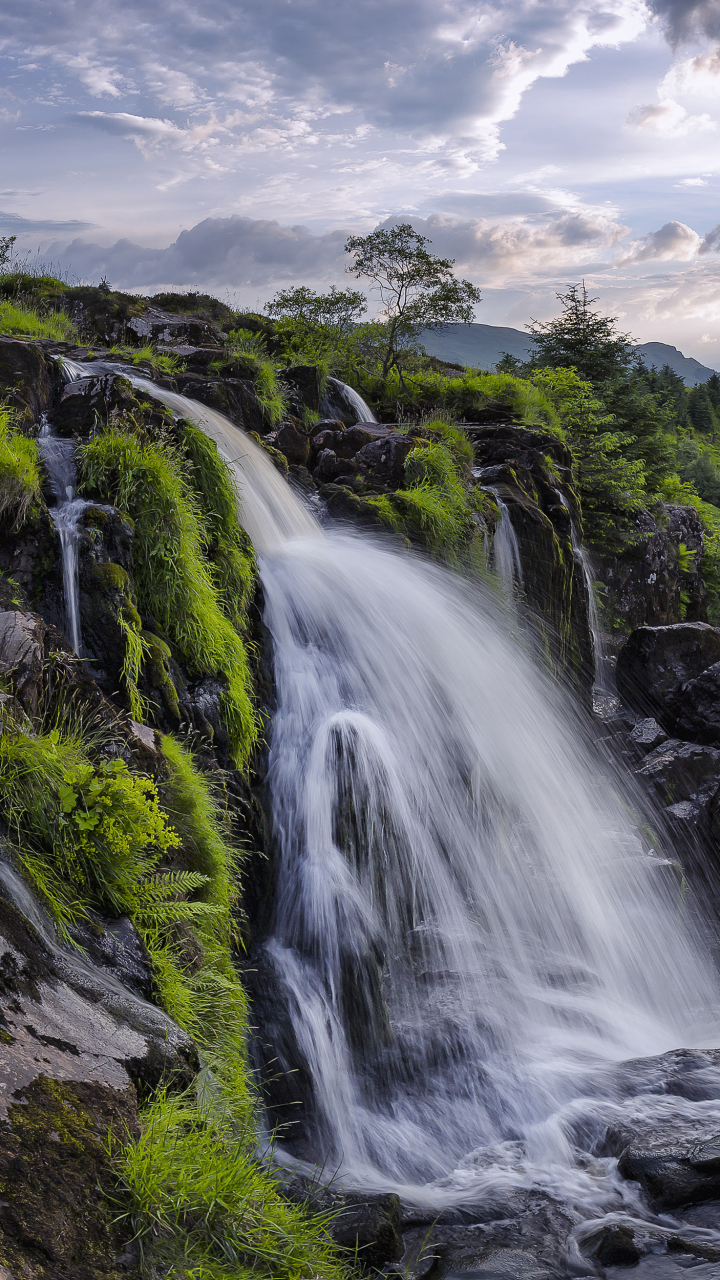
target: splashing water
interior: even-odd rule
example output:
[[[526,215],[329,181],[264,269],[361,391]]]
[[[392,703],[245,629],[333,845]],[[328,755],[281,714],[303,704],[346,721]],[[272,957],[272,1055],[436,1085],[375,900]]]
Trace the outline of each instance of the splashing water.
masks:
[[[377,418],[361,396],[354,388],[335,378],[329,378],[328,383],[332,386],[335,396],[339,398],[350,411],[354,411],[357,415],[357,421],[361,423],[377,423]],[[330,398],[325,397],[326,411],[331,412]]]
[[[290,1146],[292,1157],[317,1162],[352,1185],[400,1190],[406,1202],[439,1208],[489,1199],[501,1188],[537,1186],[568,1203],[585,1219],[625,1204],[640,1214],[637,1191],[624,1190],[611,1161],[591,1159],[592,1142],[618,1111],[647,1115],[668,1105],[648,1073],[634,1086],[618,1064],[674,1048],[718,1042],[718,985],[687,917],[678,913],[673,868],[644,849],[621,798],[602,776],[574,711],[511,642],[489,596],[436,567],[365,538],[322,532],[281,479],[267,479],[268,459],[220,415],[122,371],[140,386],[208,431],[236,470],[243,519],[257,545],[278,688],[267,770],[277,857],[276,911],[265,947],[297,1056],[291,1064],[308,1083],[301,1135]],[[682,1103],[693,1115],[720,1116],[717,1103]]]

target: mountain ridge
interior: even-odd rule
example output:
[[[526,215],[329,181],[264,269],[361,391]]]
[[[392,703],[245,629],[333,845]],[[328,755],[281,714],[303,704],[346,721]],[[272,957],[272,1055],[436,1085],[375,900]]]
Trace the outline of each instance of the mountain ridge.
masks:
[[[440,359],[481,369],[492,369],[506,352],[521,360],[526,360],[532,352],[532,343],[528,333],[509,327],[474,323],[443,326],[440,330],[424,330],[420,337],[427,353]],[[669,344],[653,341],[634,345],[636,350],[645,356],[646,363],[660,370],[666,363],[690,386],[706,382],[717,371],[684,354],[677,348]]]

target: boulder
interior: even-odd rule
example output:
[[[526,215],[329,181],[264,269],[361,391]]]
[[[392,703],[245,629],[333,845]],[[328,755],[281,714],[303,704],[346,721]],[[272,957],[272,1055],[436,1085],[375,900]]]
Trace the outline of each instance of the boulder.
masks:
[[[294,399],[299,407],[305,407],[315,412],[319,411],[322,393],[320,369],[316,366],[293,366],[282,369],[281,374],[281,379],[290,389]]]
[[[681,687],[679,698],[679,711],[676,727],[677,734],[681,737],[701,743],[720,743],[720,661],[714,663],[695,678],[688,681]]]
[[[407,456],[416,445],[416,440],[398,432],[392,432],[366,444],[357,451],[355,458],[358,470],[372,477],[372,484],[395,489],[405,487],[405,477],[404,466]]]
[[[24,710],[35,715],[39,709],[41,697],[44,660],[43,643],[45,629],[41,620],[35,616],[15,611],[0,612],[0,672],[11,676],[16,695]]]
[[[686,742],[678,739],[669,738],[648,754],[636,772],[637,776],[648,784],[658,800],[665,805],[674,805],[708,789],[712,795],[720,784],[720,749]]]
[[[716,1199],[720,1196],[720,1133],[714,1136],[702,1138],[695,1144],[692,1140],[668,1147],[661,1142],[632,1143],[621,1154],[618,1164],[618,1170],[622,1177],[640,1183],[656,1210],[668,1210],[685,1204]]]
[[[334,1214],[328,1230],[335,1242],[352,1254],[363,1270],[378,1271],[385,1263],[398,1261],[403,1255],[403,1243],[401,1233],[401,1209],[399,1197],[393,1194],[372,1193],[368,1194],[345,1194],[331,1200],[330,1207]]]
[[[643,1252],[635,1241],[633,1229],[626,1223],[611,1223],[603,1227],[592,1235],[584,1238],[582,1242],[583,1253],[602,1266],[632,1266],[640,1260]]]
[[[640,627],[632,633],[620,651],[617,664],[617,687],[619,695],[639,714],[656,718],[668,732],[674,733],[683,706],[682,687],[720,660],[720,629],[701,622],[685,622],[663,627]]]
[[[304,466],[308,460],[310,449],[310,440],[307,432],[299,421],[282,423],[276,432],[275,447],[283,453],[290,464]]]
[[[140,346],[150,344],[171,347],[183,345],[198,347],[214,346],[217,351],[223,336],[207,321],[193,315],[180,316],[151,305],[142,314],[131,317],[126,323],[127,336],[131,335]]]
[[[629,740],[642,751],[649,752],[668,740],[668,735],[654,718],[647,718],[638,722],[631,731],[629,735]]]
[[[114,410],[130,412],[138,407],[131,383],[125,377],[107,374],[103,376],[82,378],[65,386],[59,403],[52,416],[57,435],[64,436],[78,435],[86,436],[94,430],[98,422],[106,422]]]
[[[37,422],[43,412],[48,409],[62,384],[61,374],[56,361],[50,358],[36,343],[0,336],[0,379],[1,399],[12,406],[27,424]]]

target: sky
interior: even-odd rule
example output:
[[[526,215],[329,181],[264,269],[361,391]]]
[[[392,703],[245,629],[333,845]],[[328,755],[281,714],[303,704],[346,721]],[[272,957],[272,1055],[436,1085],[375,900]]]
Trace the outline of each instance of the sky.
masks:
[[[477,321],[517,327],[558,314],[557,292],[583,278],[598,304],[638,341],[666,341],[714,368],[720,364],[720,0],[508,0],[503,4],[459,0],[164,0],[0,0],[0,235],[18,235],[16,249],[53,264],[70,279],[153,293],[167,288],[208,290],[233,305],[258,308],[287,284],[358,286],[346,273],[345,237],[404,220],[430,239],[430,251],[455,259],[457,272],[483,289]]]

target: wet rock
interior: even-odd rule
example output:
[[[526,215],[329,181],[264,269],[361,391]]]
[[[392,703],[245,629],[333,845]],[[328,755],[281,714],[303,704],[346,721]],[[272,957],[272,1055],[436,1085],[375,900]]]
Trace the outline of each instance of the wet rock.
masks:
[[[602,1266],[631,1266],[638,1262],[642,1255],[642,1249],[636,1244],[632,1228],[625,1224],[613,1223],[603,1227],[595,1234],[585,1238],[582,1243],[583,1252]]]
[[[17,410],[21,421],[28,425],[37,422],[43,412],[48,409],[62,385],[62,378],[57,364],[35,343],[22,341],[0,335],[0,385],[3,400]]]
[[[283,383],[288,386],[298,402],[298,408],[305,407],[315,412],[319,411],[322,393],[320,369],[316,366],[310,365],[306,366],[291,366],[283,369],[280,374]]]
[[[661,1210],[704,1200],[717,1199],[720,1194],[720,1133],[697,1143],[688,1142],[667,1147],[652,1143],[639,1145],[631,1144],[623,1151],[618,1163],[618,1170],[623,1177],[640,1183],[656,1209]]]
[[[339,460],[334,450],[327,448],[323,448],[317,456],[314,473],[317,480],[324,483],[334,481],[343,469],[345,464]]]
[[[686,800],[709,786],[713,794],[720,781],[720,749],[669,738],[648,754],[642,764],[636,771],[636,775],[649,785],[652,791],[663,805],[674,805],[679,801]]]
[[[405,434],[391,433],[365,445],[356,452],[355,461],[361,472],[372,475],[373,484],[395,489],[405,486],[404,463],[411,450],[416,447],[416,441]]]
[[[149,1000],[152,995],[153,976],[151,958],[136,928],[127,916],[106,922],[98,920],[77,925],[72,930],[73,939],[81,946],[92,963],[106,971],[131,991]]]
[[[629,740],[644,752],[649,752],[668,740],[668,735],[654,718],[647,718],[638,722],[629,733]]]
[[[703,548],[703,533],[698,514],[693,508],[660,504],[653,512],[641,511],[636,520],[637,540],[617,554],[597,554],[597,575],[606,588],[605,611],[626,633],[642,626],[662,626],[680,623],[683,616],[689,620],[705,620],[706,599],[701,575],[698,570]],[[692,553],[691,558],[680,552],[681,543]]]
[[[346,1194],[339,1197],[332,1197],[327,1207],[335,1214],[329,1226],[329,1232],[336,1243],[350,1252],[363,1270],[375,1271],[387,1263],[398,1261],[403,1255],[403,1243],[400,1231],[401,1221],[400,1199],[394,1194]]]
[[[139,407],[130,382],[123,376],[105,375],[100,377],[85,377],[65,386],[59,403],[51,416],[58,436],[80,435],[85,437],[94,430],[99,422],[106,422],[113,412],[131,412]]]
[[[320,420],[309,427],[309,435],[312,439],[317,435],[325,431],[340,432],[345,429],[344,423],[339,419],[329,419],[325,418]]]
[[[44,660],[43,643],[45,629],[41,620],[35,616],[15,611],[0,612],[0,672],[12,677],[15,693],[24,710],[30,714],[36,714],[40,706]]]
[[[676,733],[683,738],[702,743],[720,743],[720,660],[709,667],[698,676],[682,685],[678,699],[680,706],[676,726]]]
[[[308,459],[310,450],[310,441],[307,432],[299,421],[282,423],[276,432],[275,447],[283,453],[290,464],[299,465],[305,465]]]
[[[616,673],[618,693],[633,709],[645,716],[653,716],[670,734],[675,732],[678,719],[683,710],[682,686],[694,680],[720,659],[720,630],[701,622],[684,622],[675,625],[659,627],[642,627],[633,632],[619,653]]]
[[[561,1280],[565,1280],[567,1272],[539,1261],[533,1254],[522,1250],[501,1249],[494,1252],[469,1270],[457,1271],[453,1269],[443,1272],[444,1280]]]
[[[248,432],[262,434],[266,429],[261,409],[254,392],[252,381],[235,378],[203,378],[197,373],[189,372],[177,376],[176,380],[179,391],[184,395],[197,400],[208,407],[224,414],[234,423]]]

